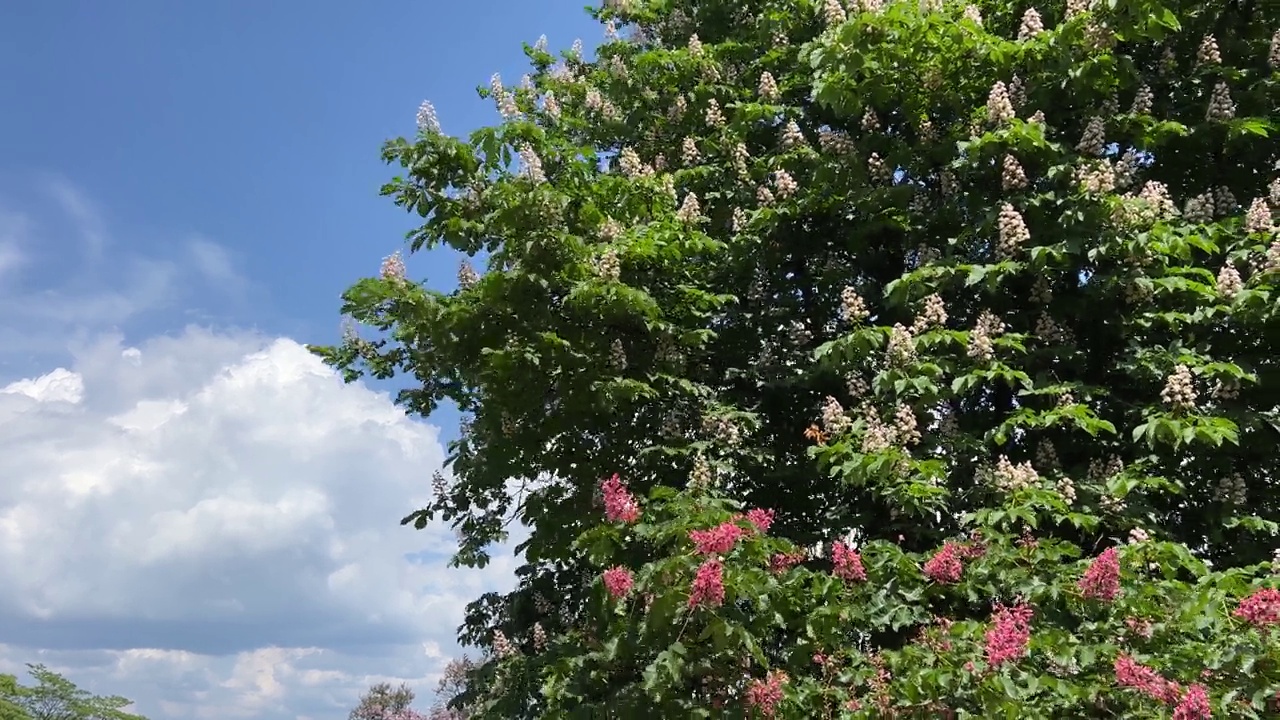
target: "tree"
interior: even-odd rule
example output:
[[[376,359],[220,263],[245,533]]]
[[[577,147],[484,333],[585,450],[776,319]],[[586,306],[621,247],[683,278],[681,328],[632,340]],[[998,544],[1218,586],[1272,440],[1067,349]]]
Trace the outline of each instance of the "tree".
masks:
[[[477,709],[470,699],[474,694],[470,689],[468,683],[469,676],[475,671],[476,665],[465,655],[449,662],[437,685],[435,702],[427,720],[467,720],[475,714]]]
[[[15,701],[21,688],[15,676],[6,674],[0,674],[0,720],[30,720],[31,716]]]
[[[78,687],[68,679],[40,664],[28,664],[29,673],[36,682],[35,686],[21,686],[13,676],[0,675],[0,717],[4,720],[146,720],[141,716],[124,711],[133,703],[121,696],[98,696]]]
[[[416,138],[389,141],[383,157],[405,169],[382,190],[424,223],[408,237],[411,252],[446,245],[488,263],[483,275],[464,262],[454,292],[432,292],[405,277],[398,255],[346,292],[344,311],[368,329],[318,352],[349,379],[403,375],[416,381],[397,401],[424,417],[448,401],[469,417],[432,504],[404,519],[420,528],[438,517],[461,531],[456,564],[481,566],[513,517],[530,527],[517,589],[473,602],[459,638],[489,651],[460,698],[481,718],[766,715],[793,717],[1209,717],[1263,717],[1280,687],[1280,595],[1270,562],[1278,530],[1279,244],[1271,214],[1280,210],[1276,105],[1280,95],[1280,6],[1248,0],[1208,4],[1179,0],[986,0],[619,0],[596,12],[608,34],[595,59],[528,46],[532,74],[514,89],[495,77],[488,90],[504,119],[465,138],[446,136],[425,104]]]
[[[349,715],[349,720],[423,720],[424,716],[412,709],[415,693],[404,683],[394,689],[388,682],[376,683],[362,696],[358,705]]]

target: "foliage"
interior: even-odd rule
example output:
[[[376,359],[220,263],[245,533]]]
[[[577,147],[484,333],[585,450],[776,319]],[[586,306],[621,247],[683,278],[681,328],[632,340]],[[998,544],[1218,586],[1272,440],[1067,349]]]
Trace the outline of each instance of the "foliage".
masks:
[[[428,720],[468,720],[476,710],[474,703],[469,700],[469,691],[468,678],[477,666],[465,655],[460,658],[453,659],[447,665],[437,685],[435,702],[428,716]]]
[[[422,416],[449,401],[470,418],[430,506],[404,519],[420,528],[439,518],[461,531],[456,564],[483,565],[513,518],[531,527],[515,591],[476,600],[459,637],[490,651],[457,701],[477,717],[709,717],[747,712],[784,717],[1266,717],[1280,687],[1280,595],[1271,563],[1278,513],[1280,248],[1271,214],[1279,210],[1280,5],[1249,0],[949,1],[927,0],[618,0],[597,13],[610,33],[592,60],[578,46],[557,58],[541,44],[525,48],[534,70],[521,86],[487,88],[504,119],[463,139],[443,134],[429,105],[420,111],[418,136],[388,142],[383,157],[405,169],[383,192],[424,221],[409,237],[411,251],[446,245],[488,263],[483,275],[464,263],[456,291],[435,292],[405,278],[398,257],[345,293],[344,312],[375,333],[316,350],[348,378],[405,376],[416,381],[397,400]]]
[[[30,715],[15,701],[21,688],[15,676],[0,673],[0,720],[30,720]]]
[[[29,673],[36,682],[35,686],[22,686],[12,675],[0,675],[0,720],[146,720],[141,716],[124,711],[132,704],[130,700],[117,696],[98,696],[78,687],[69,680],[40,664],[28,664]]]
[[[470,660],[464,656],[449,663],[438,684],[435,703],[428,714],[423,714],[411,708],[416,695],[405,683],[395,688],[385,682],[375,684],[362,696],[358,705],[349,715],[349,720],[463,720],[469,716],[469,709],[464,705],[452,702],[464,695],[467,689],[467,675],[475,668]]]
[[[405,683],[394,688],[388,683],[383,682],[372,685],[361,697],[359,704],[349,713],[349,720],[426,720],[423,715],[411,708],[416,695]]]

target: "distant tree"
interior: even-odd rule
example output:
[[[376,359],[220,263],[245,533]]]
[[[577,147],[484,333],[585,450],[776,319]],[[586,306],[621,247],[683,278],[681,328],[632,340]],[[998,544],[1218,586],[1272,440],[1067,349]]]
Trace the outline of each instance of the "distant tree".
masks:
[[[349,713],[349,720],[425,720],[425,716],[410,708],[416,695],[405,683],[394,689],[388,682],[374,684],[361,698],[359,705]]]
[[[15,700],[20,687],[15,676],[0,673],[0,720],[30,720],[30,716]]]
[[[12,675],[0,675],[0,720],[147,720],[142,716],[124,711],[133,703],[129,699],[118,696],[97,696],[80,688],[59,674],[39,664],[28,664],[29,673],[36,682],[35,686],[21,686]]]
[[[465,655],[461,658],[452,660],[446,667],[436,689],[436,699],[427,720],[468,720],[475,714],[468,682],[468,675],[477,668],[474,662]]]

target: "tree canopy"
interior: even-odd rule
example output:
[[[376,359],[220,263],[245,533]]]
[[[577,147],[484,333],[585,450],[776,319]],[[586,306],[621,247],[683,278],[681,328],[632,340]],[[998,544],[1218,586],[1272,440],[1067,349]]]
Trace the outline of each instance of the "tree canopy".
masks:
[[[458,565],[482,565],[516,519],[530,529],[515,590],[473,602],[459,639],[487,650],[453,707],[471,717],[852,717],[1272,717],[1280,682],[1280,592],[1272,563],[1280,514],[1277,438],[1280,433],[1280,247],[1272,214],[1280,211],[1280,4],[1246,0],[1203,3],[1183,0],[617,0],[596,11],[607,37],[590,59],[580,45],[554,55],[543,41],[525,48],[532,70],[514,87],[495,76],[487,89],[502,119],[463,138],[444,134],[429,103],[419,111],[417,135],[387,142],[383,158],[404,170],[382,192],[423,221],[408,237],[410,252],[445,246],[466,253],[455,290],[441,293],[407,277],[398,254],[343,296],[354,324],[340,345],[315,350],[347,377],[410,378],[398,402],[423,417],[451,402],[468,417],[429,506],[404,519],[418,528],[439,519],[459,529]]]
[[[28,664],[29,673],[36,683],[32,686],[22,686],[14,675],[0,674],[0,720],[147,720],[142,716],[130,713],[125,710],[132,704],[130,700],[119,696],[98,696],[80,688],[68,679],[40,664]]]
[[[362,695],[358,704],[349,714],[348,720],[424,720],[424,716],[411,708],[415,698],[413,690],[404,684],[394,687],[384,681],[373,685]]]

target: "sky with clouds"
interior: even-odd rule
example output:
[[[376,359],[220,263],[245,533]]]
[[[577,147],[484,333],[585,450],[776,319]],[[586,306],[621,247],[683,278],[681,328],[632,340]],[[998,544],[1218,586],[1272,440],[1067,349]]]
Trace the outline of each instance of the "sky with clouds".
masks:
[[[126,695],[149,718],[343,719],[363,688],[376,681],[408,682],[426,703],[444,662],[459,652],[453,634],[468,600],[509,583],[516,560],[507,555],[480,572],[445,568],[453,536],[445,526],[414,532],[397,520],[424,500],[458,417],[407,418],[389,402],[387,385],[343,384],[302,346],[337,340],[339,292],[400,246],[412,221],[377,192],[393,172],[378,159],[382,140],[411,132],[418,103],[431,98],[447,132],[462,133],[497,120],[491,105],[473,92],[497,71],[514,83],[525,69],[519,45],[545,33],[556,48],[601,35],[579,0],[351,3],[334,0],[194,3],[142,0],[97,3],[52,0],[6,8],[0,27],[0,275],[0,671],[22,675],[24,663],[40,661],[96,693]],[[410,258],[409,274],[443,290],[454,284],[457,258],[442,252]]]

